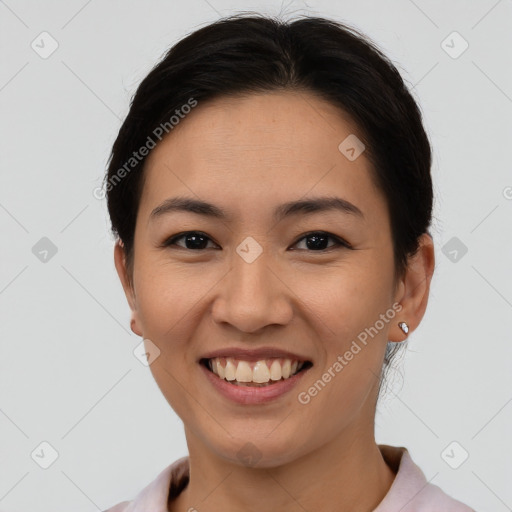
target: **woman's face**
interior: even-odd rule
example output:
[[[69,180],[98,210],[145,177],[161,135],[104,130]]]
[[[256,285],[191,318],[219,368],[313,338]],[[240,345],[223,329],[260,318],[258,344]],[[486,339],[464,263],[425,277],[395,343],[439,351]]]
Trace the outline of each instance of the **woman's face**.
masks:
[[[371,182],[369,163],[363,150],[354,143],[358,128],[338,109],[310,94],[283,92],[201,102],[149,155],[145,165],[145,180],[136,226],[134,248],[133,293],[122,280],[132,309],[132,330],[143,337],[150,354],[156,345],[161,353],[149,366],[165,398],[184,422],[188,441],[225,459],[243,464],[242,455],[252,451],[261,466],[270,467],[289,462],[343,436],[347,438],[363,431],[373,436],[373,423],[379,378],[388,339],[403,340],[396,325],[403,318],[392,305],[403,297],[403,282],[393,290],[393,251],[388,213],[383,195]],[[267,400],[231,397],[221,392],[200,360],[217,350],[266,349],[289,352],[313,365],[300,373],[289,390],[283,381],[256,389],[223,382],[239,393],[268,391],[274,385],[287,390]],[[193,212],[177,208],[153,212],[167,200],[178,197],[209,203],[226,214],[224,219],[208,213],[207,208]],[[283,204],[329,197],[345,200],[356,208],[292,208],[283,216]],[[116,264],[122,277],[124,271],[120,248],[116,248]],[[190,233],[165,246],[168,239],[185,231]],[[270,370],[275,358],[256,354],[256,359],[266,359]],[[234,359],[248,360],[251,369],[255,358],[240,355]]]

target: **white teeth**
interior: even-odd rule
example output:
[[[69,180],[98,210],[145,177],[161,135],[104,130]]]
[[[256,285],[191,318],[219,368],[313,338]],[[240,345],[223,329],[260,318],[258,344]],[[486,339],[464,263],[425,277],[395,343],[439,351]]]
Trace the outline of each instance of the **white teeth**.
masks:
[[[283,364],[282,367],[282,377],[286,379],[287,378],[289,378],[291,371],[291,361],[288,359],[286,359]]]
[[[250,365],[246,362],[241,360],[238,364],[235,375],[235,379],[239,382],[251,382],[252,380],[252,371]]]
[[[282,378],[282,374],[281,365],[277,360],[274,360],[270,368],[270,376],[271,380],[276,381],[281,379]]]
[[[208,361],[208,365],[211,370],[222,379],[244,383],[270,384],[271,382],[289,378],[300,370],[304,366],[305,362],[300,362],[296,360],[286,359],[273,359],[269,367],[266,360],[260,360],[254,363],[242,360],[236,360],[230,356],[226,358],[213,358]],[[225,366],[222,364],[225,359]]]
[[[252,381],[258,383],[264,383],[269,381],[270,377],[270,372],[268,367],[265,361],[258,361],[255,365],[252,371]],[[239,367],[243,363],[239,362]]]
[[[232,359],[231,358],[227,358],[226,362],[225,373],[225,379],[229,381],[231,381],[235,380],[236,367],[235,366]]]
[[[215,362],[215,367],[217,375],[221,378],[224,379],[225,375],[225,371],[223,367],[218,359],[216,359]]]

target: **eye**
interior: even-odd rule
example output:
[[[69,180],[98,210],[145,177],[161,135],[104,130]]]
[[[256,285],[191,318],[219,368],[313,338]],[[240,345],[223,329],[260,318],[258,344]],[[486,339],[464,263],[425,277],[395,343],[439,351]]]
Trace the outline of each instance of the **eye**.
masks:
[[[338,237],[329,233],[321,231],[308,233],[300,238],[294,245],[296,245],[303,240],[308,240],[311,242],[306,242],[306,248],[314,251],[315,252],[320,252],[328,250],[334,248],[342,246],[347,248],[351,248],[350,244]],[[329,239],[334,240],[335,243],[333,245],[326,247],[326,243]]]
[[[350,244],[338,237],[329,233],[321,231],[317,231],[308,233],[302,236],[293,246],[297,245],[304,240],[307,240],[306,245],[306,250],[317,252],[325,251],[334,248],[342,246],[347,248],[351,248]],[[205,250],[209,241],[214,242],[205,233],[198,231],[189,231],[175,235],[167,239],[161,246],[164,247],[175,246],[190,250]],[[327,246],[325,245],[329,239],[334,241],[334,244]],[[177,243],[183,239],[184,241],[184,246]],[[214,243],[217,248],[218,246]]]
[[[162,245],[166,247],[175,245],[176,246],[191,250],[202,250],[206,248],[207,241],[212,241],[206,234],[198,231],[190,231],[175,235],[174,235],[166,240]],[[176,243],[178,241],[182,239],[186,240],[185,241],[185,247]]]

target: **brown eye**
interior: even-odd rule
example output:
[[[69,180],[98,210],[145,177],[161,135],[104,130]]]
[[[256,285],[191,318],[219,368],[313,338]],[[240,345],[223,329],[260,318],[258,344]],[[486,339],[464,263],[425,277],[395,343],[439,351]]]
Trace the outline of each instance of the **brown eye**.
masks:
[[[296,245],[303,240],[306,240],[305,246],[307,250],[317,252],[325,251],[333,248],[342,246],[350,249],[350,245],[346,242],[338,237],[329,233],[320,231],[318,232],[312,232],[305,235],[298,240],[295,244]],[[327,246],[329,239],[334,240],[334,244],[330,246]]]
[[[294,245],[295,246],[304,240],[306,241],[305,248],[299,249],[309,252],[320,252],[327,251],[334,248],[340,247],[351,248],[350,244],[338,237],[326,232],[318,231],[308,233],[300,238]],[[176,247],[188,250],[200,251],[207,249],[208,242],[214,242],[206,234],[198,231],[190,231],[174,235],[166,240],[162,245],[164,247]],[[335,241],[329,246],[329,240]],[[177,243],[183,241],[182,243]]]
[[[166,240],[163,245],[166,247],[175,246],[190,250],[202,250],[206,249],[207,243],[212,240],[205,234],[201,232],[195,231],[190,231],[175,235],[174,235]],[[184,241],[184,246],[177,243],[179,241],[183,239]]]

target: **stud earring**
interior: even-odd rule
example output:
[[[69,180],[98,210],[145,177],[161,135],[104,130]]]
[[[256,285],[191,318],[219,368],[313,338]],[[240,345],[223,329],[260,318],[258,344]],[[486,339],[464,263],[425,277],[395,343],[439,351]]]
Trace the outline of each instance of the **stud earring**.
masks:
[[[399,322],[398,325],[402,331],[406,334],[409,332],[409,328],[406,322]]]

